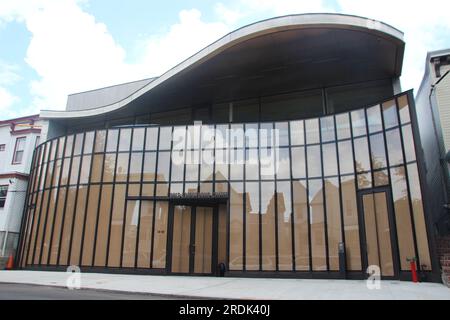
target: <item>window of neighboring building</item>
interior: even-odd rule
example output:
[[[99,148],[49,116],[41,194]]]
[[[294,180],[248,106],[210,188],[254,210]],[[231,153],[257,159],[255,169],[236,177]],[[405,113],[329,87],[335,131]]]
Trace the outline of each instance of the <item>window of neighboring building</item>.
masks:
[[[8,187],[7,185],[2,185],[4,186],[0,186],[0,208],[3,208],[5,205],[7,193]]]
[[[3,151],[5,151],[5,144],[0,144],[0,152]]]
[[[14,164],[18,164],[22,163],[23,154],[24,154],[25,145],[26,137],[20,137],[16,139],[15,151],[14,149],[13,159],[12,163]]]

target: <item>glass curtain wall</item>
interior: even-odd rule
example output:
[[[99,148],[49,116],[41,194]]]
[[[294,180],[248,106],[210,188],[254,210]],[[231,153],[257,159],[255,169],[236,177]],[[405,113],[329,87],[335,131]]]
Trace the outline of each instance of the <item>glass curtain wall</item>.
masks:
[[[338,246],[341,242],[345,244],[347,270],[363,272],[360,230],[362,224],[358,210],[358,191],[385,186],[391,190],[400,266],[400,270],[409,271],[408,258],[417,257],[421,266],[431,269],[430,258],[408,98],[406,94],[372,107],[319,118],[279,122],[209,125],[127,127],[81,133],[58,138],[42,143],[36,150],[32,168],[27,217],[21,255],[21,266],[43,266],[72,265],[123,268],[164,269],[166,265],[167,231],[169,203],[166,199],[171,193],[206,192],[227,192],[229,196],[228,212],[221,212],[220,222],[227,225],[226,234],[220,234],[222,255],[227,241],[228,269],[232,271],[298,271],[331,272],[339,270]]]

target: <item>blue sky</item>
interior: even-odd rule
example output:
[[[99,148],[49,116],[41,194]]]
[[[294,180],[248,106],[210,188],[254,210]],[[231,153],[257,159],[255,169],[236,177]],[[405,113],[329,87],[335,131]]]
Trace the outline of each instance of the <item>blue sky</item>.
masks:
[[[263,19],[286,14],[313,12],[335,12],[359,15],[389,23],[405,33],[406,49],[402,80],[403,89],[418,88],[422,75],[427,51],[450,47],[450,20],[448,16],[450,3],[445,0],[412,1],[398,0],[367,1],[363,0],[261,0],[201,1],[87,0],[1,0],[0,5],[0,120],[38,112],[42,109],[64,109],[68,94],[110,85],[159,75],[225,34],[241,26]]]

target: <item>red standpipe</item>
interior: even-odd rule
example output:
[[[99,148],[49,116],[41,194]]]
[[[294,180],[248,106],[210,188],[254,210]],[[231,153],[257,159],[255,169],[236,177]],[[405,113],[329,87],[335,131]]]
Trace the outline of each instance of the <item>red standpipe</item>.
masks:
[[[419,282],[418,281],[418,277],[417,273],[415,260],[414,259],[410,261],[410,265],[412,277],[412,281],[415,283]]]

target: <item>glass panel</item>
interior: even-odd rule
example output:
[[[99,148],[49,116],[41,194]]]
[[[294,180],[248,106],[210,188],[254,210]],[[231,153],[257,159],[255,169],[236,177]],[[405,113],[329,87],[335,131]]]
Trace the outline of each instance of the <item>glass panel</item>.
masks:
[[[420,263],[421,266],[426,266],[422,269],[431,270],[431,264],[428,241],[426,227],[420,183],[418,172],[416,164],[409,164],[408,167],[409,185],[410,189],[413,213],[415,230],[416,237]]]
[[[171,181],[183,181],[184,177],[185,154],[183,150],[176,150],[172,151],[172,162]]]
[[[230,134],[230,148],[243,148],[244,146],[244,132],[243,125],[231,125]]]
[[[157,146],[158,138],[158,127],[152,127],[147,129],[145,145],[145,150],[149,151],[154,150],[156,150]]]
[[[116,182],[126,182],[127,180],[128,171],[129,155],[128,153],[121,153],[119,154],[118,155],[116,169]]]
[[[246,270],[259,270],[259,210],[259,182],[250,182],[245,184],[246,192],[246,259],[245,263],[246,267]]]
[[[290,122],[291,145],[304,145],[304,122],[302,121],[294,121]]]
[[[169,186],[167,183],[161,183],[156,185],[156,196],[168,196]]]
[[[392,185],[392,193],[394,204],[397,230],[397,234],[399,249],[401,270],[409,270],[409,262],[406,260],[415,257],[414,243],[413,239],[411,217],[409,207],[409,202],[408,191],[406,182],[405,169],[404,167],[400,167],[391,169]]]
[[[105,148],[106,130],[100,130],[102,131],[97,131],[96,134],[94,150],[96,152],[104,152]]]
[[[380,171],[376,171],[373,173],[374,179],[374,183],[375,187],[387,185],[389,184],[389,178],[388,171],[386,170],[382,170]]]
[[[72,167],[70,177],[69,184],[74,185],[72,184],[77,184],[78,179],[78,175],[80,167],[80,156],[76,156],[78,157],[73,157],[72,162]]]
[[[186,149],[195,149],[195,150],[199,149],[200,145],[201,131],[201,127],[202,126],[198,125],[191,126],[188,126],[187,130],[186,143]]]
[[[65,155],[65,157],[70,157],[72,153],[73,145],[74,136],[72,135],[66,138]],[[47,159],[47,155],[48,151],[46,151],[46,158],[44,159]]]
[[[390,236],[390,230],[387,205],[386,193],[382,192],[382,193],[369,194],[363,196],[363,205],[366,235],[367,254],[368,260],[368,265],[375,265],[380,267],[382,276],[394,276],[392,250]]]
[[[167,202],[156,202],[155,219],[155,231],[153,249],[153,255],[152,268],[165,268],[166,264],[166,252],[167,230],[168,204]]]
[[[243,266],[243,249],[242,247],[243,241],[243,183],[231,183],[230,187],[230,239],[229,266],[230,270],[242,270]]]
[[[198,181],[199,177],[199,171],[200,157],[201,151],[197,150],[193,151],[187,151],[186,154],[186,170],[185,177],[186,181]]]
[[[399,110],[400,118],[402,124],[407,123],[411,121],[410,117],[409,104],[407,95],[402,95],[404,96],[399,97],[397,101]]]
[[[301,271],[309,271],[309,247],[308,224],[308,210],[307,208],[308,204],[307,200],[306,185],[305,181],[295,180],[293,183],[293,191],[294,213],[294,230],[295,252],[296,270]]]
[[[416,157],[414,144],[414,140],[412,132],[411,125],[406,125],[402,127],[403,139],[404,146],[406,159],[407,162],[414,161],[416,160]]]
[[[368,145],[367,138],[365,137],[361,137],[363,138],[358,138],[354,140],[355,155],[356,171],[359,172],[366,172],[371,170]]]
[[[195,231],[195,243],[194,266],[194,273],[206,274],[211,273],[212,261],[212,237],[213,215],[213,209],[209,207],[196,207],[196,211],[195,216],[196,220]]]
[[[63,166],[61,178],[61,183],[62,185],[66,185],[68,182],[69,177],[70,161],[71,163],[70,158],[65,158],[63,164]],[[44,170],[45,170],[47,166],[45,163],[44,168]],[[44,181],[46,180],[44,179],[40,179]],[[46,171],[42,171],[44,172]]]
[[[273,182],[261,182],[261,205],[262,243],[262,270],[267,271],[274,271],[276,268],[275,245],[275,190]]]
[[[212,150],[206,150],[202,151],[202,161],[200,169],[201,171],[201,178],[200,176],[201,181],[209,181],[213,180],[213,175],[214,155],[214,151]]]
[[[79,265],[81,244],[83,227],[85,215],[85,210],[84,210],[86,202],[87,194],[87,186],[80,186],[78,190],[78,195],[74,219],[74,229],[72,243],[72,247],[70,261],[70,265]]]
[[[134,268],[135,266],[136,240],[137,228],[139,220],[139,207],[140,201],[128,201],[127,204],[126,218],[125,222],[124,235],[124,245],[122,254],[123,256],[123,267],[129,267]],[[149,228],[146,224],[145,229]],[[145,230],[142,231],[145,232]]]
[[[220,150],[216,150],[215,159],[216,162],[215,167],[215,179],[218,180],[227,180],[228,178],[228,162],[229,164],[228,157],[228,150],[224,150],[218,149]]]
[[[129,181],[131,182],[135,182],[140,181],[142,168],[142,162],[143,154],[141,153],[132,153],[131,156],[129,174]]]
[[[289,148],[283,148],[277,150],[278,155],[277,160],[277,164],[276,169],[277,179],[290,179],[291,174],[290,173],[291,164],[290,166]],[[257,177],[257,175],[254,176]]]
[[[94,154],[92,169],[92,175],[91,182],[96,183],[94,182],[98,182],[101,180],[101,176],[103,169],[103,158],[104,158],[103,154],[96,154],[95,156]]]
[[[82,148],[83,144],[83,138],[84,140],[83,134],[77,134],[75,137],[75,144],[74,148],[73,155],[80,155],[81,153]]]
[[[323,200],[322,180],[309,180],[309,196],[310,214],[311,244],[313,271],[322,271],[327,270],[326,260],[325,243],[324,213]]]
[[[169,180],[170,166],[170,152],[159,152],[158,157],[157,179],[159,181],[164,181],[168,182]]]
[[[160,128],[159,139],[159,150],[170,150],[171,146],[172,138],[172,127],[162,127]]]
[[[103,187],[100,195],[101,199],[99,206],[99,213],[97,223],[97,234],[95,251],[94,262],[95,266],[106,266],[106,254],[108,235],[109,224],[111,203],[112,195],[112,185],[103,185]]]
[[[372,187],[372,178],[371,174],[367,173],[363,174],[359,174],[357,175],[358,183],[358,189],[366,189]]]
[[[276,134],[278,134],[278,139],[275,140],[278,141],[278,145],[281,146],[288,146],[289,144],[289,135],[288,124],[287,122],[284,122],[280,123],[275,123],[275,126]]]
[[[310,120],[305,120],[306,134],[306,138],[307,144],[313,144],[318,143],[320,142],[319,127],[319,123],[318,119],[308,119]]]
[[[93,150],[94,138],[94,136],[95,132],[91,131],[93,132],[87,132],[85,136],[84,148],[83,153],[86,154],[91,154]]]
[[[117,149],[118,139],[119,130],[108,130],[108,133],[106,147],[106,152],[116,152]]]
[[[58,139],[59,141],[57,154],[57,158],[62,158],[63,156],[63,152],[64,150],[66,137],[62,137]],[[43,150],[43,146],[45,145],[41,145],[40,150]],[[41,151],[40,156],[43,156],[43,152],[42,153]],[[39,162],[42,163],[42,161]]]
[[[52,226],[54,217],[56,201],[57,197],[57,189],[55,189],[51,190],[51,191],[49,204],[47,213],[46,214],[45,223],[41,218],[41,224],[42,222],[45,226],[45,234],[43,237],[42,253],[41,262],[43,264],[47,264],[49,253],[51,237]],[[1,240],[0,243],[1,245]]]
[[[337,135],[339,140],[343,139],[347,139],[351,137],[349,114],[346,113],[337,115],[336,116]]]
[[[361,270],[361,256],[360,251],[359,228],[356,194],[354,176],[349,176],[347,177],[342,177],[341,182],[343,213],[346,248],[347,266],[347,270]]]
[[[385,129],[388,129],[393,127],[398,126],[397,110],[395,102],[395,100],[391,100],[382,104],[384,121],[385,125]]]
[[[131,146],[131,129],[121,129],[120,132],[119,151],[129,151]]]
[[[399,129],[395,129],[386,132],[386,140],[389,157],[389,162],[390,166],[393,166],[398,165],[403,163],[403,158],[401,140],[400,136]]]
[[[154,206],[154,201],[141,201],[140,214],[135,212],[140,208],[135,209],[138,203],[137,201],[134,209],[130,228],[134,228],[134,224],[136,223],[136,219],[139,219],[138,234],[138,249],[137,264],[138,268],[149,268],[150,266],[151,241],[152,237],[152,225]],[[131,241],[130,245],[132,248],[133,244]],[[136,214],[138,217],[136,218]]]
[[[227,148],[229,147],[229,134],[228,125],[217,125],[216,128],[216,149]]]
[[[245,127],[245,144],[246,148],[258,148],[258,137],[259,131],[258,124],[246,124]]]
[[[375,106],[367,109],[368,125],[369,133],[377,132],[382,130],[382,123],[380,105]]]
[[[365,118],[364,109],[360,110],[351,112],[351,119],[353,131],[353,136],[355,137],[363,135],[366,135],[366,125]]]
[[[92,156],[90,155],[88,156],[83,156],[82,164],[81,168],[80,177],[80,182],[81,184],[85,184],[89,182],[89,175],[90,171],[91,163]]]
[[[134,151],[138,151],[143,150],[144,146],[144,142],[145,128],[134,128],[133,134],[132,149]]]
[[[293,271],[292,250],[292,220],[291,186],[291,182],[277,182],[277,196],[278,240],[278,270],[287,271]]]
[[[61,241],[60,254],[60,258],[58,262],[59,265],[67,265],[68,263],[69,246],[71,245],[71,234],[73,219],[75,208],[76,203],[75,202],[76,191],[76,187],[69,187],[63,221],[63,231]]]
[[[237,150],[231,149],[230,152],[230,179],[233,180],[243,180],[244,156],[244,150],[241,149]]]
[[[204,149],[212,149],[214,148],[215,138],[214,134],[215,134],[214,126],[212,125],[204,125],[202,126],[201,139],[201,147]]]
[[[93,252],[93,247],[95,239],[95,230],[97,223],[97,212],[100,186],[96,185],[91,185],[88,197],[88,203],[86,215],[86,221],[85,226],[83,246],[82,257],[82,266],[93,266],[92,258]]]
[[[387,167],[387,164],[385,151],[384,138],[382,133],[370,136],[371,151],[372,165],[373,170],[380,169]]]
[[[306,176],[305,163],[305,148],[303,147],[295,147],[291,149],[292,155],[292,166],[293,178],[305,178]]]
[[[103,170],[103,182],[112,182],[115,169],[116,155],[117,154],[105,154],[105,158]]]
[[[333,116],[328,116],[330,117],[321,118],[321,136],[322,142],[327,142],[336,140],[335,139],[335,135],[334,120]]]
[[[354,168],[353,163],[352,146],[351,141],[344,141],[338,143],[339,158],[340,168],[340,174],[346,174],[353,173]]]
[[[109,256],[107,260],[108,267],[119,267],[121,258],[122,248],[121,249],[122,241],[122,233],[124,216],[126,189],[126,184],[117,184],[115,187],[113,200],[111,222],[110,228],[109,247]]]
[[[171,271],[177,273],[188,273],[189,271],[190,248],[191,216],[191,207],[187,206],[174,206],[173,221],[173,229]]]
[[[339,183],[338,178],[331,178],[325,180],[325,188],[327,223],[328,249],[329,265],[330,271],[339,271],[339,243],[342,242],[341,223],[340,209],[339,190]]]
[[[332,144],[326,144],[322,145],[322,149],[324,162],[324,176],[331,176],[338,175],[337,160],[336,151],[336,147],[335,143],[330,143]]]
[[[258,149],[247,149],[246,152],[246,162],[245,167],[246,173],[246,180],[258,180],[259,174],[259,164]]]
[[[320,146],[316,145],[318,146],[308,146],[307,149],[307,156],[308,176],[311,177],[318,177],[322,176],[321,160],[320,147]]]
[[[64,187],[59,189],[59,192],[57,202],[57,206],[56,208],[54,225],[53,229],[52,242],[50,250],[50,259],[49,264],[54,265],[58,264],[58,254],[60,246],[60,239],[62,232],[63,224],[62,220],[64,215],[63,212],[67,188]]]
[[[154,181],[155,177],[156,161],[156,153],[152,152],[146,152],[144,155],[144,161],[143,180],[146,181]],[[163,161],[166,160],[167,162],[167,159],[163,159]],[[165,166],[164,169],[166,169]]]

